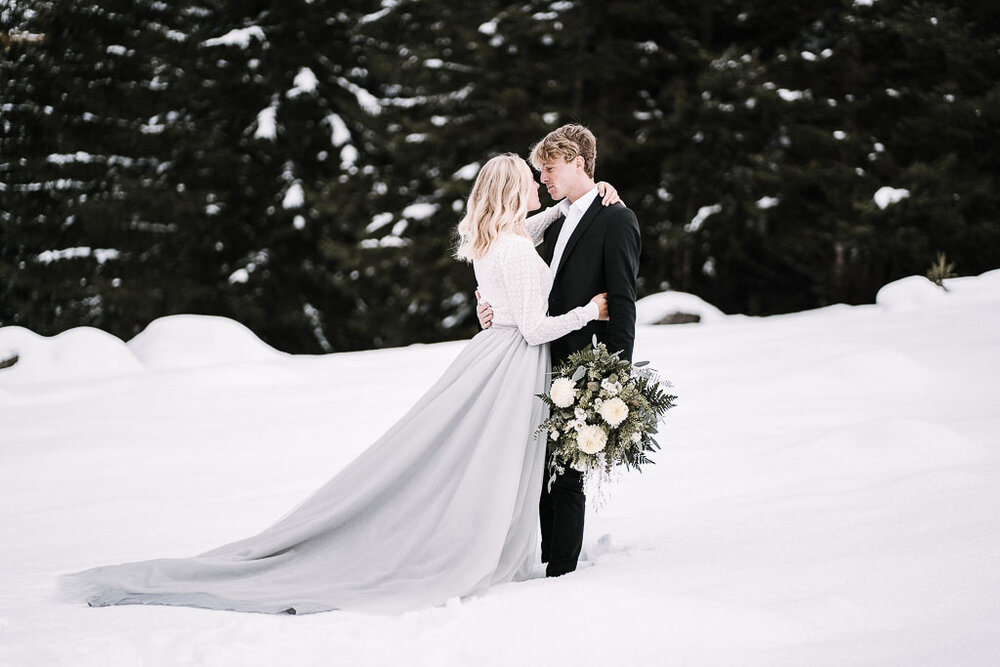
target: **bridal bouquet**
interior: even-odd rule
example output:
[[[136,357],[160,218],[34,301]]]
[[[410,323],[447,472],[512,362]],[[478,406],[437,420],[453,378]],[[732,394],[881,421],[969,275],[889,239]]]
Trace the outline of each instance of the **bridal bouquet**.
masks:
[[[639,469],[642,464],[653,463],[646,454],[660,448],[655,438],[658,423],[666,411],[674,406],[675,396],[665,390],[673,386],[668,381],[660,381],[655,371],[646,367],[648,362],[631,363],[619,358],[619,353],[610,354],[603,343],[598,343],[595,336],[593,347],[576,352],[552,372],[553,380],[548,394],[538,395],[550,408],[550,415],[539,427],[539,433],[547,433],[548,445],[551,456],[549,484],[568,467],[582,471],[588,479],[596,474],[599,480],[609,480],[613,469],[618,466]]]

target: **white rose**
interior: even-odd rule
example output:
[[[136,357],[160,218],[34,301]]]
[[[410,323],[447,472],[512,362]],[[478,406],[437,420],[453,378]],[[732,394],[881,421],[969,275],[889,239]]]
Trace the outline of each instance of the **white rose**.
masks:
[[[615,427],[619,426],[628,416],[629,412],[627,405],[620,398],[614,397],[604,402],[599,410],[599,414],[610,426]]]
[[[576,419],[582,421],[586,421],[587,416],[587,412],[581,408],[575,408],[574,415]]]
[[[604,430],[598,426],[594,425],[585,425],[579,431],[577,437],[577,447],[582,451],[588,454],[595,454],[604,449],[607,441],[607,436]]]
[[[618,383],[610,381],[609,379],[604,379],[601,384],[601,388],[606,391],[609,395],[614,396],[618,394],[621,388],[621,387]]]
[[[554,441],[558,440],[559,434],[558,430],[554,430],[550,432],[550,439]]]
[[[556,406],[562,408],[566,408],[572,405],[576,396],[575,383],[571,380],[567,378],[558,378],[553,383],[550,392],[550,397]]]

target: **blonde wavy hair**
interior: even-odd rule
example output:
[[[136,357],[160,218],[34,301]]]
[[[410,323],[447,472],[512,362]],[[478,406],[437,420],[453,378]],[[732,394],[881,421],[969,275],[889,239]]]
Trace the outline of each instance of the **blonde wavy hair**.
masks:
[[[459,242],[456,252],[457,259],[469,262],[484,256],[501,233],[510,232],[527,235],[525,224],[530,188],[537,187],[530,169],[524,160],[515,154],[508,153],[492,157],[480,170],[468,200],[466,214],[458,226]]]

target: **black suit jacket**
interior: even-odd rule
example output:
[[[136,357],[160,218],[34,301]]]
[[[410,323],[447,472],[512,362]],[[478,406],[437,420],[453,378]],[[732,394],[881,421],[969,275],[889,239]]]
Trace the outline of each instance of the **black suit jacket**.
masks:
[[[637,219],[632,211],[620,203],[605,208],[598,196],[585,213],[567,243],[549,295],[549,315],[561,315],[578,306],[586,305],[597,293],[608,292],[609,321],[592,321],[584,327],[550,343],[553,366],[560,363],[573,352],[589,346],[594,333],[608,348],[609,352],[622,351],[622,357],[631,360],[634,345],[636,284],[641,243]],[[543,259],[550,264],[564,218],[560,218],[546,230],[540,250]]]

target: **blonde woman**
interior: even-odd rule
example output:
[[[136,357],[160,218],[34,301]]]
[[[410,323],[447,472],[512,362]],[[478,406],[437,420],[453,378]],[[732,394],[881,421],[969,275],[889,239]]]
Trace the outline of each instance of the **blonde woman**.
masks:
[[[502,155],[487,161],[476,180],[460,230],[459,257],[473,263],[480,288],[494,308],[493,326],[475,336],[441,377],[400,421],[311,497],[259,534],[191,558],[163,559],[100,567],[64,577],[63,585],[73,596],[95,606],[123,604],[157,604],[272,613],[310,613],[337,609],[389,613],[442,604],[452,598],[478,594],[495,584],[533,576],[538,528],[537,505],[542,486],[545,441],[534,434],[543,417],[543,404],[535,395],[546,391],[550,357],[546,343],[607,314],[605,295],[556,318],[546,316],[547,297],[552,281],[548,268],[533,247],[555,215],[550,211],[525,221],[527,211],[538,207],[537,186],[526,163],[515,155]],[[618,201],[613,188],[608,201]]]

